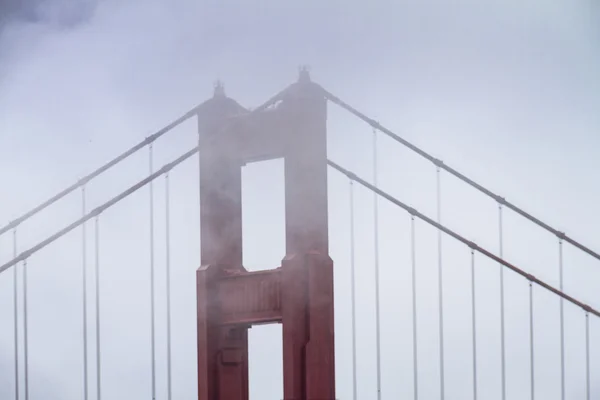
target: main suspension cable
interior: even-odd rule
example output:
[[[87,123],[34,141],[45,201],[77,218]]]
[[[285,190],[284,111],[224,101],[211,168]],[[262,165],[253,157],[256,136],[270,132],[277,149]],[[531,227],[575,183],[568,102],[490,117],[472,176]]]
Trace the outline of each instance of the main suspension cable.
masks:
[[[170,194],[169,175],[168,171],[165,175],[165,220],[166,268],[166,303],[167,325],[167,388],[168,400],[171,400],[172,396],[172,382],[171,359],[171,252],[170,248],[171,244],[170,235]]]
[[[378,206],[379,196],[375,193],[373,193],[374,209],[373,207],[374,229],[374,263],[375,281],[376,335],[376,365],[377,399],[381,400],[381,345],[380,322],[380,281],[379,248],[379,221]],[[372,144],[373,158],[373,181],[374,186],[378,186],[378,172],[377,163],[378,159],[377,146],[377,131],[373,128],[373,140]]]
[[[11,260],[0,266],[0,273],[12,267],[19,262],[29,257],[33,254],[55,241],[79,226],[86,221],[98,215],[115,204],[132,194],[153,180],[169,171],[198,152],[198,146],[171,162],[165,165],[160,169],[151,175],[140,181],[123,192],[89,212],[83,217],[79,219],[25,251]]]
[[[354,187],[353,180],[349,180],[350,188],[349,192],[350,206],[350,256],[351,278],[351,304],[352,334],[352,374],[353,396],[353,400],[357,400],[357,396],[356,361],[356,305],[355,274],[355,239],[354,206]]]
[[[81,226],[82,226],[82,291],[83,305],[82,316],[83,322],[82,326],[83,336],[83,382],[84,400],[88,400],[88,344],[87,321],[87,241],[86,224],[84,221]],[[84,184],[81,189],[82,212],[82,216],[86,216],[86,188]]]
[[[152,400],[156,400],[156,368],[155,345],[155,282],[154,241],[154,200],[153,181],[150,181],[148,185],[149,189],[149,205],[150,209],[149,218],[149,226],[150,262],[150,295],[151,315],[150,319],[151,329],[151,384]],[[153,159],[153,147],[151,143],[148,148],[149,150],[149,175],[154,174]]]
[[[15,400],[19,400],[20,387],[19,382],[19,355],[18,318],[18,272],[17,268],[14,268],[13,275],[13,308],[14,330],[14,367],[15,389]],[[17,258],[17,229],[16,226],[13,230],[13,258]]]
[[[15,219],[5,226],[0,229],[0,236],[12,229],[18,226],[27,220],[84,185],[90,181],[155,141],[162,136],[171,130],[184,122],[196,114],[204,103],[195,107],[180,117],[170,123],[134,146],[76,182],[37,206],[26,213]]]
[[[505,315],[504,282],[504,272],[505,266],[501,263],[499,263],[500,287],[500,313],[501,347],[501,386],[502,400],[506,400],[506,361],[505,338]],[[499,247],[499,257],[503,259],[504,257],[503,230],[503,206],[500,202],[498,205],[498,225]]]
[[[210,99],[194,107],[184,114],[170,123],[146,138],[142,141],[128,150],[105,164],[91,173],[82,178],[78,181],[14,220],[0,229],[0,236],[15,228],[27,220],[63,198],[106,171],[153,142],[173,129],[194,116],[202,117],[207,113],[212,113],[212,107],[206,107],[211,101]],[[278,93],[267,100],[266,102],[250,111],[248,114],[256,113],[264,110],[283,99],[294,85],[290,85]]]
[[[471,241],[468,240],[454,231],[434,221],[434,220],[402,202],[380,189],[375,187],[360,177],[330,160],[328,160],[328,165],[365,187],[375,192],[379,195],[397,206],[402,208],[412,215],[416,216],[435,228],[439,229],[448,235],[494,261],[500,263],[511,270],[551,292],[590,313],[595,315],[596,317],[600,317],[600,311],[588,305],[561,291],[510,263]]]
[[[494,193],[446,164],[408,141],[402,138],[376,121],[368,117],[323,88],[319,86],[325,98],[336,104],[370,125],[429,161],[440,167],[477,190],[498,202],[504,205],[513,211],[537,225],[567,242],[600,261],[600,254],[556,229],[511,203],[504,198]]]
[[[413,388],[414,400],[418,400],[418,346],[417,323],[417,306],[416,283],[416,247],[415,224],[415,216],[411,215],[410,225],[411,241],[411,283],[412,305],[412,325],[413,347]]]
[[[438,297],[439,319],[439,359],[440,367],[440,394],[441,400],[444,400],[445,396],[445,372],[444,349],[444,327],[443,292],[442,245],[442,232],[438,228],[437,233],[438,257]],[[436,198],[437,218],[437,222],[441,224],[441,171],[439,167],[436,167]]]

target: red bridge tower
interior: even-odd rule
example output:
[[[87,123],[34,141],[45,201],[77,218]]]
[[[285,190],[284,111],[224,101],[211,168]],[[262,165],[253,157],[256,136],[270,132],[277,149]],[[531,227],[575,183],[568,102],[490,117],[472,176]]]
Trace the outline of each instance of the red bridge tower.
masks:
[[[253,324],[283,323],[283,368],[285,400],[335,400],[333,264],[328,254],[326,100],[304,69],[298,82],[285,91],[278,104],[269,109],[250,112],[225,95],[219,84],[207,106],[210,110],[200,124],[201,244],[201,266],[197,272],[198,390],[200,400],[249,400],[248,379],[248,328]],[[280,267],[272,270],[249,272],[242,266],[242,226],[241,167],[248,162],[282,157],[285,165],[286,254]]]

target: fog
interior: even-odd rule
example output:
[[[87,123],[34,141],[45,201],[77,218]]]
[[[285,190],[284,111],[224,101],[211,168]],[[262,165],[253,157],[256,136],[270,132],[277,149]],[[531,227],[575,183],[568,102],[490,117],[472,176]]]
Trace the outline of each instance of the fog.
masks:
[[[297,79],[298,65],[309,64],[314,80],[361,111],[478,182],[597,251],[600,191],[594,181],[600,166],[597,150],[600,143],[600,8],[592,1],[515,1],[407,2],[375,1],[369,4],[345,1],[236,2],[79,0],[15,1],[0,2],[0,225],[4,225],[211,96],[215,79],[223,80],[227,94],[251,109]],[[103,399],[151,399],[150,324],[150,200],[147,186],[99,216],[102,382]],[[28,259],[29,399],[82,399],[82,229],[77,229]],[[196,397],[195,271],[199,264],[198,164],[195,156],[169,173],[172,288],[173,399]],[[379,200],[382,399],[408,398],[413,394],[410,216],[384,200]],[[470,399],[472,358],[470,251],[449,237],[443,239],[445,399]],[[284,255],[283,166],[281,159],[244,166],[244,265],[251,270],[277,267]],[[373,194],[355,184],[357,296],[357,399],[376,399]],[[349,179],[331,169],[329,174],[330,252],[335,264],[337,398],[352,399],[351,353]],[[437,231],[416,221],[419,399],[440,399],[438,319]],[[499,266],[477,254],[476,261],[478,391],[481,399],[500,399],[500,341]],[[379,187],[431,217],[436,217],[436,168],[380,133],[377,140]],[[447,174],[441,173],[441,222],[492,252],[498,253],[498,205]],[[507,399],[530,399],[528,283],[511,272],[505,272]],[[559,283],[558,239],[509,211],[504,211],[504,258],[556,287]],[[534,290],[535,398],[560,399],[559,301],[537,286]],[[373,132],[369,126],[331,104],[328,119],[328,157],[370,182],[373,172]],[[251,399],[282,399],[281,342],[279,325],[251,328]],[[166,399],[165,274],[165,178],[154,181],[157,399]],[[565,303],[565,343],[566,399],[585,397],[585,326],[583,311]],[[0,399],[14,399],[13,270],[0,273]],[[145,149],[86,186],[87,211],[149,175],[149,151]],[[82,215],[81,192],[77,192],[16,229],[18,251],[25,250]],[[600,262],[564,245],[564,291],[599,309]],[[85,226],[88,306],[89,398],[96,399],[94,263],[97,249],[93,220]],[[154,171],[197,144],[196,122],[192,119],[157,141],[152,148]],[[590,317],[592,399],[600,395],[600,321]],[[13,234],[0,236],[0,262],[12,259]],[[19,332],[20,375],[23,380],[23,328]],[[19,296],[23,292],[19,265]]]

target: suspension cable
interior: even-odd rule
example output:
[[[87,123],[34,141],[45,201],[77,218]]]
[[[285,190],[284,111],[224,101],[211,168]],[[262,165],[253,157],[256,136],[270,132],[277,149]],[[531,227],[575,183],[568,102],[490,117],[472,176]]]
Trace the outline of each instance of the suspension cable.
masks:
[[[565,349],[564,326],[564,302],[562,298],[559,299],[560,315],[560,346],[561,380],[561,400],[565,400]],[[559,282],[559,288],[562,292],[563,290],[563,241],[560,237],[558,240],[558,252]]]
[[[503,264],[499,263],[500,285],[500,308],[501,342],[501,386],[502,400],[506,400],[506,361],[505,338],[505,310],[504,287],[504,270],[505,268]],[[499,247],[499,257],[503,259],[504,257],[503,232],[503,207],[500,202],[498,205],[498,225]]]
[[[170,242],[171,244],[170,235],[170,195],[169,174],[168,171],[165,175],[165,228],[166,236],[165,234],[166,250],[166,303],[167,325],[167,391],[168,395],[167,399],[171,400],[172,396],[172,383],[171,360],[171,259]]]
[[[413,347],[413,388],[414,400],[418,400],[418,347],[417,324],[417,307],[416,284],[416,247],[415,224],[415,216],[411,214],[410,230],[411,228],[411,268],[412,314],[412,325]]]
[[[15,388],[15,399],[19,400],[20,387],[19,382],[19,355],[18,318],[18,272],[16,267],[13,272],[13,302],[14,336],[14,366]],[[13,258],[17,258],[17,229],[16,226],[13,230]]]
[[[197,162],[197,166],[196,170],[198,174],[197,186],[198,202],[198,210],[202,210],[202,166],[202,158],[199,152]],[[203,137],[203,128],[199,114],[196,119],[197,125],[197,137],[198,149],[201,146]],[[201,211],[198,214],[197,226],[199,227],[199,235],[200,241],[199,245],[201,246],[202,239],[201,228],[202,224],[202,220]],[[201,255],[201,264],[204,261]]]
[[[336,104],[370,125],[429,161],[440,167],[467,184],[484,194],[507,207],[513,211],[537,225],[567,242],[600,261],[600,254],[586,246],[554,228],[498,195],[459,172],[408,141],[402,138],[376,121],[368,117],[323,88],[319,86],[325,98]]]
[[[477,400],[477,340],[476,317],[476,292],[475,287],[476,283],[475,268],[475,254],[474,249],[471,249],[471,294],[472,316],[472,341],[473,373],[473,399]]]
[[[438,257],[438,283],[439,333],[439,352],[440,374],[440,396],[441,400],[444,400],[445,396],[445,378],[444,345],[444,330],[443,295],[442,249],[442,232],[438,228],[437,233]],[[436,167],[436,194],[437,222],[441,224],[441,171],[439,167]]]
[[[24,339],[23,355],[24,357],[24,399],[27,400],[29,399],[29,363],[28,350],[29,346],[28,323],[28,277],[27,258],[23,262],[23,278],[23,319]]]
[[[100,347],[101,343],[100,328],[100,278],[99,270],[100,266],[100,246],[99,235],[100,231],[99,226],[99,215],[95,215],[95,293],[96,299],[95,297],[96,337],[96,374],[97,396],[96,400],[101,400],[101,356]]]
[[[212,107],[206,107],[211,101],[210,99],[194,107],[184,114],[159,130],[128,150],[81,179],[31,210],[10,222],[10,223],[0,229],[0,236],[13,229],[35,215],[79,188],[88,182],[153,142],[162,136],[189,119],[195,116],[201,117],[207,113],[212,112]],[[258,107],[249,112],[248,115],[254,114],[264,110],[282,100],[295,85],[290,85],[269,99]]]
[[[150,181],[148,185],[149,189],[149,200],[150,212],[149,217],[150,231],[149,235],[150,245],[150,293],[151,315],[150,321],[151,327],[151,382],[152,400],[156,400],[156,368],[155,345],[155,282],[154,241],[154,200],[153,181]],[[151,143],[148,148],[149,150],[149,175],[154,174],[153,159],[153,147]]]
[[[376,361],[377,399],[381,400],[381,345],[380,322],[380,281],[379,248],[379,219],[378,208],[379,196],[375,193],[373,193],[374,209],[373,207],[374,229],[374,261],[375,283],[376,327]],[[378,172],[377,163],[378,159],[377,144],[377,130],[373,129],[373,140],[372,144],[373,150],[373,178],[374,186],[378,186]]]
[[[198,152],[198,146],[171,162],[165,165],[160,169],[151,175],[140,181],[118,195],[89,212],[83,217],[79,219],[25,251],[16,257],[4,264],[0,266],[0,273],[12,267],[17,263],[29,257],[33,254],[50,244],[79,226],[84,222],[91,219],[138,190],[153,180],[169,171]]]
[[[402,202],[380,189],[375,187],[353,173],[347,170],[329,159],[327,164],[345,175],[350,179],[375,192],[379,195],[397,206],[401,207],[409,213],[419,218],[435,228],[442,230],[443,232],[496,262],[500,263],[511,270],[558,296],[600,318],[600,312],[592,307],[586,304],[552,286],[519,268],[473,242],[468,240],[454,231],[436,222],[429,217]]]
[[[82,226],[82,291],[83,305],[82,316],[83,322],[82,326],[83,336],[83,382],[84,400],[88,400],[88,344],[87,321],[87,241],[86,224],[84,221],[81,226]],[[82,212],[82,216],[86,216],[86,188],[84,184],[81,189]]]
[[[585,371],[586,375],[586,400],[591,400],[590,379],[590,340],[589,329],[590,331],[589,322],[589,314],[587,311],[585,314],[585,335],[586,357],[586,367]]]
[[[90,181],[155,141],[168,132],[196,114],[198,109],[203,105],[199,105],[164,127],[129,149],[78,181],[50,198],[0,229],[0,236],[13,228],[18,226],[27,220],[63,198],[84,185]]]
[[[350,188],[349,194],[350,206],[350,256],[351,278],[351,307],[352,329],[352,374],[353,396],[353,400],[357,400],[357,396],[356,361],[356,302],[355,295],[356,297],[355,282],[355,238],[354,205],[354,187],[353,180],[349,180]]]
[[[531,400],[535,400],[535,383],[534,350],[534,330],[533,297],[533,282],[529,280],[529,298],[530,336],[530,374]]]

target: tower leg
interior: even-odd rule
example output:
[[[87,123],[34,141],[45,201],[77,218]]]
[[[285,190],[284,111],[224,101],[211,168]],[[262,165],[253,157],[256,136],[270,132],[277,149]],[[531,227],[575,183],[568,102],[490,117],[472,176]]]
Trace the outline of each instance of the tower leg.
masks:
[[[309,253],[306,257],[306,267],[308,275],[308,291],[309,341],[306,347],[305,355],[306,359],[306,400],[335,400],[335,365],[334,342],[334,307],[333,284],[333,263],[330,257],[316,253]]]
[[[285,257],[282,263],[282,313],[283,357],[284,400],[306,399],[305,385],[306,381],[305,368],[305,347],[308,341],[308,317],[306,312],[307,292],[306,288],[307,276],[303,258],[296,255]]]
[[[198,400],[249,400],[248,371],[248,351],[247,326],[241,326],[221,327],[218,320],[219,310],[217,286],[219,272],[218,267],[208,266],[197,270],[197,322],[198,364]]]
[[[333,309],[333,264],[330,258],[316,253],[310,253],[303,256],[289,256],[282,262],[282,312],[283,334],[284,376],[284,400],[335,400],[335,369]]]
[[[247,338],[248,330],[246,327],[232,327],[230,328],[221,328],[220,333],[220,343],[219,356],[217,360],[219,395],[220,400],[249,400],[248,381],[248,342]]]

